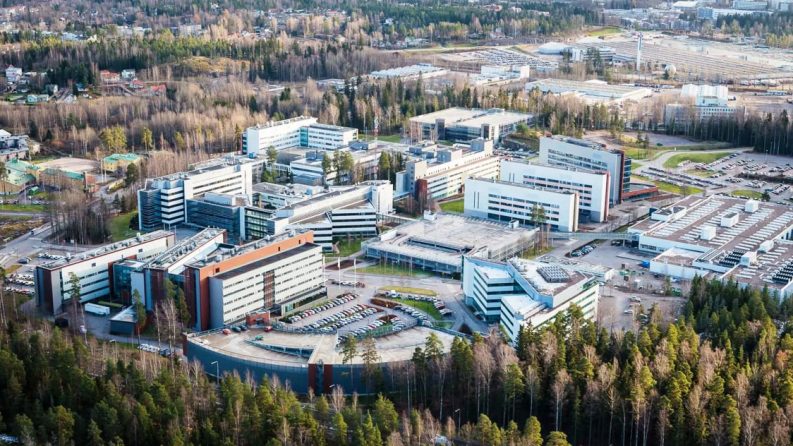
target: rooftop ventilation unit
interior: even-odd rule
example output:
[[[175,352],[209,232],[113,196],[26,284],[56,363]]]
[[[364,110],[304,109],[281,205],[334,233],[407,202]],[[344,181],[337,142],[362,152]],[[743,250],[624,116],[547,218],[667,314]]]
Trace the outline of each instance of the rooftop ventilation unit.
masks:
[[[756,200],[747,200],[744,207],[745,212],[749,213],[753,213],[759,210],[759,202]]]
[[[700,239],[707,241],[709,241],[715,238],[716,234],[716,228],[712,226],[705,226],[701,228],[700,237]]]

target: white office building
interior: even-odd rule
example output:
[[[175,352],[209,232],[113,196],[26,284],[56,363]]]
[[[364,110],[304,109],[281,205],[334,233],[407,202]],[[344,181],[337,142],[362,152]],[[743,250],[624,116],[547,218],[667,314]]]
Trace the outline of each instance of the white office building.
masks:
[[[256,225],[246,217],[244,232],[249,239],[281,234],[290,230],[309,231],[314,231],[314,242],[326,250],[332,249],[333,238],[350,237],[369,237],[377,235],[377,216],[390,214],[393,210],[393,189],[389,181],[370,181],[351,186],[341,186],[323,189],[289,197],[288,204],[272,210],[269,218]],[[256,185],[257,189],[264,189],[264,185]]]
[[[680,98],[685,101],[681,103],[666,104],[664,111],[664,118],[666,126],[673,126],[680,129],[693,123],[707,121],[713,119],[721,119],[742,116],[745,111],[744,107],[733,106],[729,105],[728,87],[720,85],[701,85],[687,84],[682,87]]]
[[[221,327],[241,319],[246,315],[265,308],[278,307],[286,302],[303,298],[307,295],[314,294],[324,286],[322,247],[311,243],[305,243],[297,247],[263,258],[209,278],[211,327]]]
[[[487,140],[499,141],[504,137],[515,131],[519,124],[531,124],[534,115],[507,111],[498,108],[488,109],[469,109],[457,107],[453,107],[410,118],[408,129],[411,141],[416,142],[427,140],[444,140],[466,142],[481,138]]]
[[[505,222],[517,221],[521,225],[531,226],[535,225],[532,214],[536,206],[540,206],[544,210],[545,222],[551,229],[566,232],[574,232],[578,230],[579,207],[579,197],[576,192],[539,189],[522,184],[506,182],[489,179],[469,178],[465,183],[464,213],[467,216]]]
[[[488,322],[498,322],[513,344],[517,341],[521,329],[526,325],[538,329],[570,309],[572,305],[578,306],[586,319],[596,320],[600,284],[596,277],[578,269],[573,265],[546,263],[515,258],[501,262],[466,256],[463,259],[462,285],[466,304],[470,306]]]
[[[317,118],[303,116],[294,118],[278,121],[271,121],[267,123],[250,127],[245,132],[243,136],[243,153],[250,154],[264,153],[270,146],[280,151],[281,150],[294,147],[301,147],[317,149],[332,150],[347,146],[358,137],[358,129],[317,123]]]
[[[612,205],[622,202],[624,193],[629,192],[630,188],[631,166],[631,160],[623,151],[616,149],[609,149],[606,145],[591,141],[561,136],[540,137],[539,163],[548,165],[586,170],[594,172],[608,172],[610,180],[609,200]]]
[[[200,197],[209,192],[220,194],[249,196],[252,192],[253,178],[257,169],[257,164],[261,164],[264,160],[233,157],[213,161],[186,172],[182,172],[154,179],[148,179],[144,188],[138,191],[139,227],[143,230],[151,230],[175,225],[186,221],[186,200]]]
[[[493,141],[479,140],[473,141],[470,147],[455,146],[451,148],[438,150],[434,159],[429,160],[425,159],[408,161],[405,171],[398,173],[396,177],[396,190],[398,194],[412,194],[419,203],[426,203],[431,200],[436,200],[462,193],[466,178],[474,177],[494,179],[499,178],[499,158],[493,152]]]
[[[49,314],[56,315],[68,310],[65,307],[71,298],[72,288],[69,281],[73,273],[80,280],[80,303],[108,297],[111,291],[110,272],[112,264],[129,259],[141,260],[150,258],[167,250],[175,244],[175,236],[172,232],[162,231],[155,231],[146,234],[100,247],[94,250],[36,266],[34,278],[37,304]]]
[[[609,207],[610,177],[608,172],[595,172],[571,168],[529,163],[521,160],[502,160],[500,167],[500,177],[502,181],[522,184],[538,189],[559,192],[576,192],[579,197],[579,221],[604,222],[608,216]]]

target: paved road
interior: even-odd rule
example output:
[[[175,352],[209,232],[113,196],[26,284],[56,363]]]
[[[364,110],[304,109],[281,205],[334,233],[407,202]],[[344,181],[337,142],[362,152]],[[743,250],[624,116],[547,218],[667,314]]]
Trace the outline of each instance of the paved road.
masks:
[[[665,152],[653,159],[636,160],[642,165],[634,171],[639,173],[648,167],[654,167],[660,169],[664,169],[664,162],[676,155],[685,154],[692,154],[715,153],[723,152],[730,153],[738,152],[739,153],[748,152],[752,150],[751,148],[741,148],[737,149],[723,149],[701,150],[691,151],[681,150]]]

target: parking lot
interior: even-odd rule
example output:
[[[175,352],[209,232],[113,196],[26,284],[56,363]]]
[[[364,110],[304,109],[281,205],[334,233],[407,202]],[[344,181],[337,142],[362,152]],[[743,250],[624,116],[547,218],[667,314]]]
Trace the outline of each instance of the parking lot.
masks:
[[[348,336],[364,337],[370,334],[374,335],[400,331],[413,326],[420,320],[428,321],[426,315],[420,314],[410,314],[395,308],[390,308],[380,305],[375,305],[372,301],[352,292],[348,292],[337,296],[312,308],[307,309],[286,317],[281,321],[287,323],[282,328],[291,331],[310,333],[338,333],[341,339]]]

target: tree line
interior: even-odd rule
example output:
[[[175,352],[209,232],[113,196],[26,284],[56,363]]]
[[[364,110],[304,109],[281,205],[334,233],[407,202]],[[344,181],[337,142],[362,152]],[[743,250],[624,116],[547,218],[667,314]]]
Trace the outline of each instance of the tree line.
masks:
[[[44,322],[15,319],[4,313],[0,342],[0,432],[18,436],[24,444],[260,444],[399,445],[428,444],[439,434],[474,445],[555,445],[580,444],[649,445],[789,445],[793,410],[793,337],[789,332],[793,303],[779,300],[767,289],[750,289],[733,284],[694,278],[684,310],[676,323],[663,324],[656,309],[648,309],[648,322],[635,331],[611,332],[585,319],[577,308],[544,327],[523,329],[515,347],[506,344],[497,333],[454,341],[449,355],[442,354],[432,336],[416,350],[411,361],[394,365],[393,379],[405,380],[398,394],[344,397],[338,388],[329,395],[298,397],[276,378],[254,383],[250,378],[227,374],[216,389],[197,364],[186,364],[91,339],[87,341],[50,328]],[[377,371],[368,378],[377,386]]]

